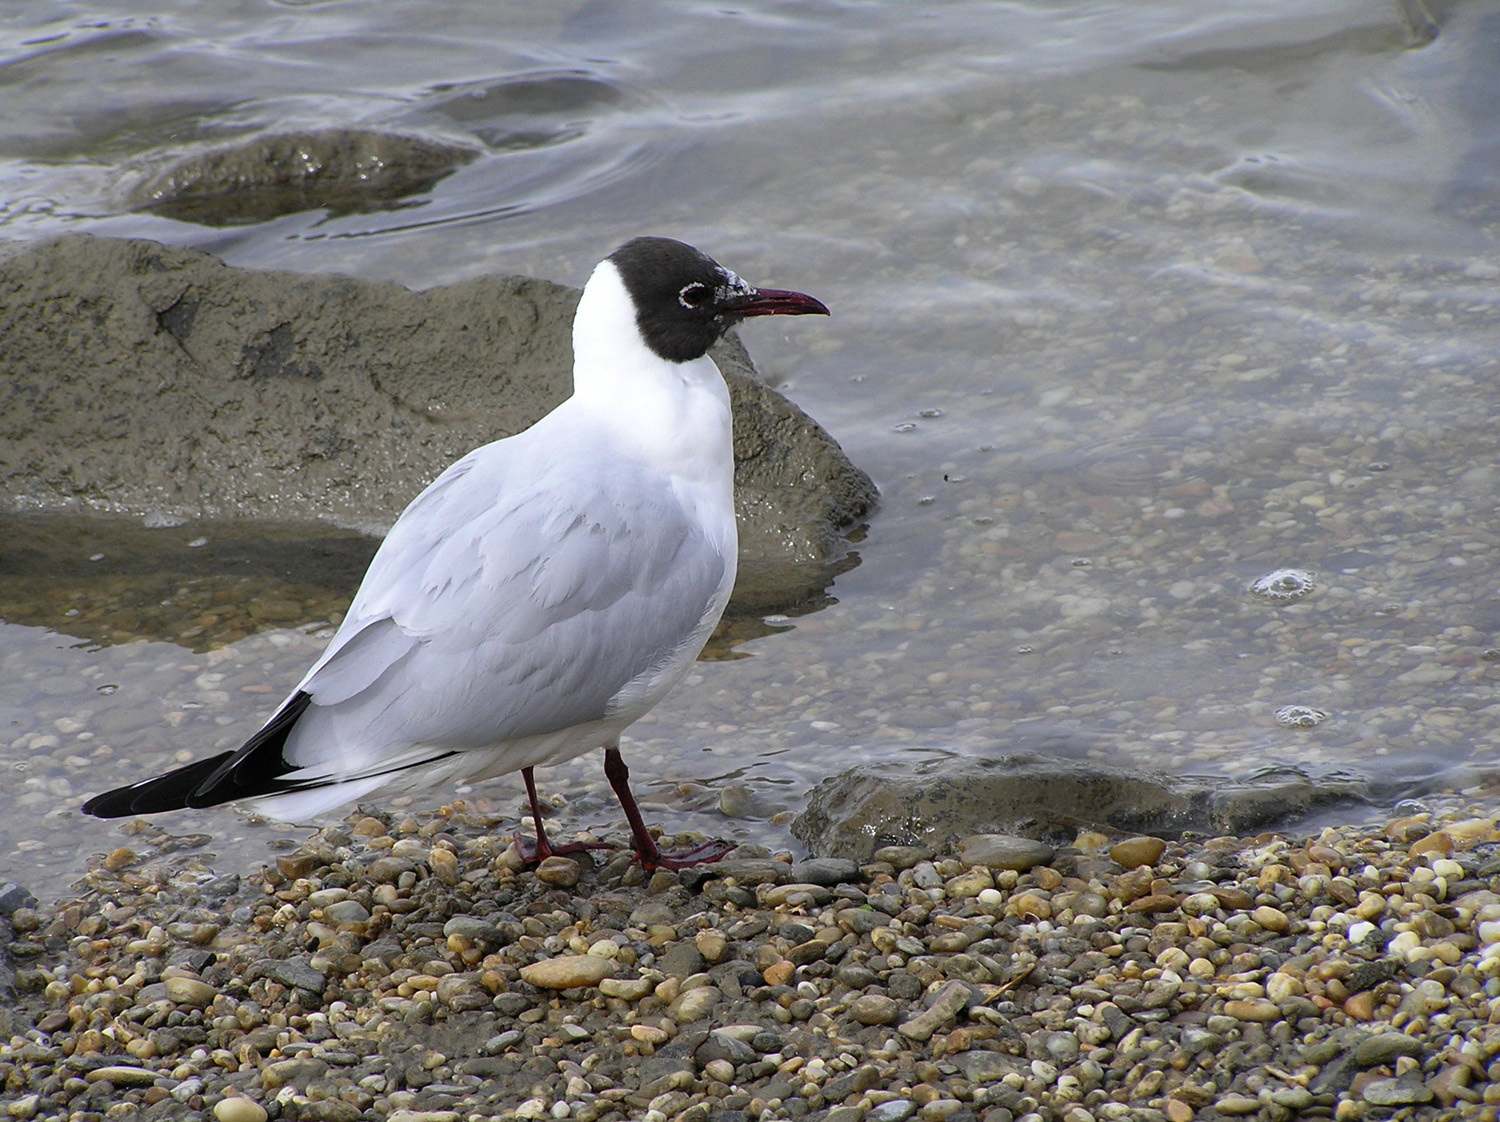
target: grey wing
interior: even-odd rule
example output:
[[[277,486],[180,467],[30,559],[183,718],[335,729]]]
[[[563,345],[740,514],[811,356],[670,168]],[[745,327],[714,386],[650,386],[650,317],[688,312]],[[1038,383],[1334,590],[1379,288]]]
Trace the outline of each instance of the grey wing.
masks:
[[[358,775],[386,767],[418,745],[423,753],[470,749],[551,732],[610,715],[617,699],[678,660],[685,644],[701,641],[723,604],[734,566],[677,501],[666,481],[637,470],[611,468],[606,478],[586,477],[581,467],[560,463],[540,471],[531,463],[526,486],[513,486],[508,458],[487,462],[481,456],[460,472],[450,468],[401,518],[376,557],[335,643],[302,684],[314,701],[287,747],[288,761],[331,774]]]

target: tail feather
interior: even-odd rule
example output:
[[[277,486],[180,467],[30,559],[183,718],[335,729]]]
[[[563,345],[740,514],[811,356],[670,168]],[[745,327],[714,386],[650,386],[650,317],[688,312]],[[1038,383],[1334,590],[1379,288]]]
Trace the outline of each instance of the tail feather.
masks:
[[[431,755],[406,759],[385,768],[358,774],[342,775],[312,772],[285,759],[284,750],[288,736],[313,700],[305,690],[295,693],[268,723],[237,750],[195,762],[158,777],[101,794],[85,803],[82,811],[95,817],[112,818],[190,808],[204,808],[231,801],[262,800],[256,805],[296,817],[320,813],[385,786],[403,772],[420,773],[421,769],[458,754],[458,750],[436,751]],[[303,798],[293,797],[330,787],[340,788],[339,793]]]
[[[208,776],[233,756],[231,751],[218,756],[195,762],[153,779],[115,789],[92,798],[81,808],[85,814],[100,818],[113,818],[187,808],[190,794]]]
[[[297,781],[280,778],[298,769],[283,758],[282,750],[289,734],[312,700],[309,693],[298,691],[269,722],[238,750],[195,762],[161,776],[106,792],[89,800],[82,808],[84,813],[104,819],[182,809],[207,807],[234,800],[321,785],[333,780]]]
[[[203,808],[229,801],[329,782],[323,779],[312,783],[283,780],[282,776],[299,769],[287,762],[282,754],[285,743],[294,726],[311,704],[312,696],[305,691],[297,691],[268,723],[202,781],[188,796],[187,806]]]

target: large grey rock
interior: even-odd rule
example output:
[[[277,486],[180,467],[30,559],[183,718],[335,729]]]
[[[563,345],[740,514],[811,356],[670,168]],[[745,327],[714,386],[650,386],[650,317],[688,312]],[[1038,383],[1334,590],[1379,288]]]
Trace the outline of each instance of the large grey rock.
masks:
[[[317,521],[380,532],[440,470],[475,446],[527,428],[570,393],[571,323],[578,291],[535,278],[489,277],[416,294],[393,283],[232,268],[205,252],[149,242],[77,236],[0,247],[0,502],[9,508],[128,514],[162,522],[200,518]],[[741,526],[740,608],[786,607],[819,592],[847,551],[839,529],[863,517],[875,502],[875,487],[815,422],[761,381],[735,338],[714,353],[729,382],[735,415],[737,505]]]
[[[859,765],[818,784],[790,831],[815,854],[867,862],[883,846],[902,845],[944,850],[957,839],[976,834],[1008,834],[1065,844],[1083,827],[1172,836],[1189,829],[1239,834],[1295,819],[1322,807],[1364,798],[1369,790],[1357,781],[1316,781],[1292,771],[1238,783],[1139,774],[1094,763],[1026,753],[1010,753],[987,757],[955,757],[910,764],[897,761]]]

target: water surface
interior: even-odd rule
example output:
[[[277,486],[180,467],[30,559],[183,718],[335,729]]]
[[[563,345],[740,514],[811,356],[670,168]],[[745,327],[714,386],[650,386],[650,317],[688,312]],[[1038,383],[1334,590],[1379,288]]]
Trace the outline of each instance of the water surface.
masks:
[[[835,311],[830,322],[753,323],[744,334],[765,370],[880,482],[885,500],[830,606],[735,647],[738,658],[705,664],[637,729],[626,751],[652,819],[789,847],[775,811],[796,808],[813,783],[860,759],[1033,747],[1123,764],[1243,779],[1271,766],[1371,781],[1381,799],[1446,790],[1491,809],[1497,735],[1496,378],[1500,373],[1499,34],[1486,4],[1450,3],[1428,24],[1420,4],[1316,3],[802,3],[741,5],[368,2],[154,6],[94,2],[18,7],[0,19],[0,234],[20,239],[79,229],[201,246],[238,265],[383,276],[417,288],[500,270],[581,283],[596,260],[629,235],[655,231],[699,244],[755,282],[812,291]],[[12,774],[0,837],[22,856],[11,877],[53,891],[124,834],[75,813],[85,794],[239,743],[320,650],[332,601],[269,590],[255,595],[305,612],[208,651],[179,631],[128,644],[18,609],[0,629],[0,758]],[[123,208],[150,159],[265,130],[354,125],[419,132],[476,147],[483,155],[420,196],[377,209],[210,229]],[[220,811],[163,821],[173,832],[210,834],[220,863],[257,862],[278,832]],[[543,776],[570,803],[558,820],[620,831],[593,758]],[[1315,591],[1288,603],[1253,596],[1251,583],[1284,567],[1310,572]],[[500,782],[467,796],[511,814],[520,785]],[[750,817],[728,821],[714,808],[726,784],[743,789]],[[1287,705],[1327,714],[1311,725],[1277,721]]]

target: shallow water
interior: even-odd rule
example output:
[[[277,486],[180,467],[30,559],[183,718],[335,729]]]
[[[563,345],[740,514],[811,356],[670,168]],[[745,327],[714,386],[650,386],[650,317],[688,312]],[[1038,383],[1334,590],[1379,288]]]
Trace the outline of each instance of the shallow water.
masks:
[[[754,281],[812,291],[834,308],[832,320],[752,323],[744,336],[765,371],[834,434],[883,488],[884,502],[830,606],[735,647],[740,658],[705,664],[637,729],[627,752],[650,818],[788,847],[781,818],[817,780],[861,759],[1034,747],[1122,764],[1242,778],[1271,766],[1370,779],[1382,798],[1452,789],[1494,808],[1497,698],[1495,379],[1500,372],[1500,73],[1496,16],[1488,5],[1403,3],[863,4],[438,4],[159,4],[148,18],[119,3],[25,6],[0,17],[0,234],[26,238],[77,229],[202,246],[236,264],[388,277],[416,288],[504,270],[580,284],[595,260],[625,237],[650,230],[696,242]],[[15,610],[0,629],[0,758],[12,773],[0,840],[20,855],[9,877],[55,892],[122,832],[76,815],[83,795],[239,742],[316,656],[337,589],[221,650],[194,651],[194,638],[110,646],[111,636]],[[365,213],[307,213],[217,230],[121,209],[148,156],[255,132],[340,124],[422,131],[484,152],[419,198]],[[174,833],[207,832],[222,862],[255,864],[271,838],[297,836],[218,811],[163,821]],[[592,758],[543,776],[569,802],[558,823],[620,829]],[[1311,573],[1313,593],[1281,602],[1255,596],[1251,583],[1287,567]],[[520,784],[500,782],[468,796],[512,813]],[[748,816],[727,822],[715,808],[724,785]],[[1287,705],[1327,714],[1313,723],[1277,720]]]

